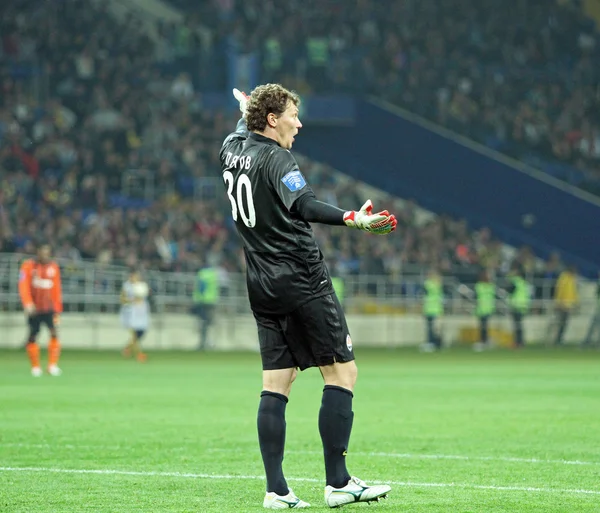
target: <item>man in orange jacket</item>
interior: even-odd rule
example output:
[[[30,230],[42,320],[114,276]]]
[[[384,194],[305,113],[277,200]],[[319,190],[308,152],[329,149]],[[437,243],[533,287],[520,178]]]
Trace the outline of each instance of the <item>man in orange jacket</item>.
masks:
[[[60,272],[60,268],[51,258],[51,247],[47,244],[40,244],[38,248],[36,258],[26,260],[21,267],[19,277],[19,291],[23,307],[27,317],[29,328],[29,334],[26,348],[31,364],[31,372],[33,376],[38,377],[42,375],[40,363],[40,350],[36,340],[43,323],[48,327],[51,337],[48,347],[48,373],[54,376],[58,376],[62,373],[58,365],[60,353],[60,344],[57,334],[58,315],[63,311]]]

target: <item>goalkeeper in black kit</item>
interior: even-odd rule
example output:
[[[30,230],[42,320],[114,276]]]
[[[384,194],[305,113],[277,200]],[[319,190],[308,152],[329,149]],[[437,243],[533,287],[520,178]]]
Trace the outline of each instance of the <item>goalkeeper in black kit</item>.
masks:
[[[330,275],[309,223],[345,226],[384,236],[395,230],[397,221],[388,211],[373,213],[370,199],[357,211],[345,211],[317,200],[290,150],[302,124],[298,118],[299,96],[276,83],[258,87],[248,96],[234,88],[243,116],[234,132],[225,139],[220,154],[224,183],[236,226],[243,243],[247,269],[247,284],[251,307],[257,323],[263,370],[263,383],[257,422],[259,443],[266,474],[266,493],[263,506],[269,509],[307,508],[310,504],[298,498],[288,486],[282,470],[286,430],[285,412],[291,388],[299,370],[318,366],[325,382],[319,416],[319,430],[323,445],[326,475],[325,502],[331,508],[351,503],[377,501],[390,491],[389,485],[369,485],[348,473],[345,462],[353,421],[352,401],[357,372],[351,338],[343,311],[333,289]]]

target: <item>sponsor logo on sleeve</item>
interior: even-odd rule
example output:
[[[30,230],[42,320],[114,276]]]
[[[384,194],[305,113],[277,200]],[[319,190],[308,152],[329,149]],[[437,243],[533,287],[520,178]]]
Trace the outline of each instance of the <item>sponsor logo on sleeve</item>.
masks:
[[[295,192],[301,190],[306,186],[306,182],[300,170],[293,170],[285,175],[281,180],[291,192]]]

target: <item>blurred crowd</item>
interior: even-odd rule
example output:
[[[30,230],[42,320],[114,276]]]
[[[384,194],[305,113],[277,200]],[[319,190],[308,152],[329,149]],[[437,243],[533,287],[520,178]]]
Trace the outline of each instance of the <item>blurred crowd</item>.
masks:
[[[585,24],[570,9],[567,16],[549,0],[534,3],[517,0],[514,9],[495,10],[490,0],[473,5],[465,0],[388,2],[353,1],[353,10],[343,1],[261,0],[200,2],[183,23],[157,25],[157,40],[150,38],[141,22],[133,16],[117,20],[103,3],[80,0],[6,0],[0,10],[0,251],[31,251],[33,240],[51,240],[59,257],[171,270],[195,270],[204,263],[218,263],[231,271],[243,270],[243,261],[219,175],[218,153],[223,136],[235,127],[236,114],[206,109],[200,93],[205,82],[223,79],[209,65],[232,45],[260,53],[264,80],[280,80],[302,92],[340,90],[357,93],[375,93],[465,133],[488,134],[513,148],[555,151],[567,138],[574,158],[584,146],[586,126],[596,127],[588,88],[598,71],[591,66],[595,37],[571,39]],[[373,242],[371,236],[317,225],[315,231],[334,274],[398,274],[406,264],[468,270],[481,266],[505,272],[515,257],[527,271],[556,276],[562,266],[559,254],[540,264],[527,247],[513,255],[486,229],[474,232],[462,220],[419,215],[418,205],[382,195],[374,201],[398,215],[398,235]],[[321,164],[298,158],[318,197],[346,209],[359,207],[365,199],[361,185],[343,178]],[[554,82],[537,73],[550,61],[557,64]],[[188,74],[185,64],[199,54],[204,64]],[[564,69],[576,74],[571,86],[565,85]],[[524,16],[529,24],[515,24],[513,18]]]
[[[191,199],[196,181],[208,176],[217,177],[219,144],[230,125],[223,115],[204,111],[188,76],[166,77],[155,68],[154,46],[133,16],[119,22],[107,12],[105,4],[74,0],[61,2],[30,2],[26,10],[22,1],[2,5],[2,52],[0,108],[0,248],[5,250],[25,248],[35,239],[43,238],[53,242],[57,254],[119,262],[132,258],[173,260],[184,259],[187,252],[202,251],[205,237],[214,238],[222,219],[221,213],[208,202],[180,201],[178,206],[172,205],[179,198]],[[47,97],[40,103],[33,90],[43,80],[47,80]],[[132,170],[132,195],[123,196],[123,188],[127,181],[127,170]],[[178,221],[183,217],[201,220],[193,230]],[[18,75],[20,70],[33,76],[24,81]],[[169,258],[185,240],[188,246]],[[188,239],[190,229],[199,236]]]
[[[585,17],[580,0],[514,0],[504,9],[494,0],[444,0],[382,0],[375,2],[364,0],[265,0],[198,2],[190,0],[171,0],[172,4],[193,14],[190,26],[212,26],[214,48],[225,60],[227,48],[234,47],[261,56],[261,80],[282,80],[302,93],[330,91],[378,96],[590,191],[600,195],[600,52],[595,21]]]

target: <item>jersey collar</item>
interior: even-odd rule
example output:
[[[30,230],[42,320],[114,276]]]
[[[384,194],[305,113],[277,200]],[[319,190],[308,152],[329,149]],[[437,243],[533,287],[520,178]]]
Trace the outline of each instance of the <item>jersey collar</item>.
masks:
[[[278,142],[270,138],[264,136],[260,134],[253,132],[251,132],[249,136],[249,137],[258,142],[260,142],[266,144],[278,145],[279,146]]]

